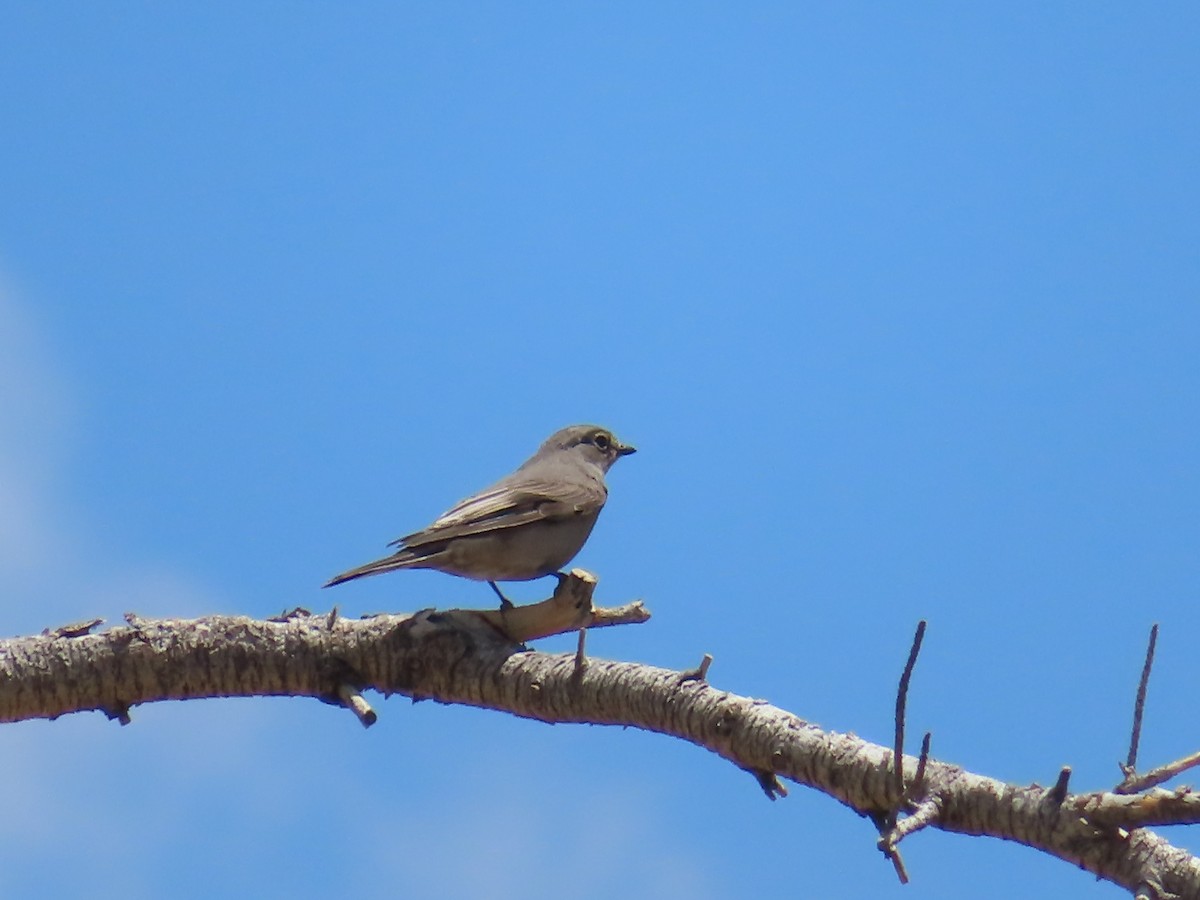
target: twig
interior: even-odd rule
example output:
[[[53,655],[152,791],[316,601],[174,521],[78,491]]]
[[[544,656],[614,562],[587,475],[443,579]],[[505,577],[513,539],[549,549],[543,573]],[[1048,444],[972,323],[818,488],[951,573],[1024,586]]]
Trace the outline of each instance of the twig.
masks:
[[[1146,654],[1136,697],[1129,752],[1126,762],[1121,768],[1124,775],[1123,781],[1113,789],[1116,794],[1134,794],[1158,785],[1183,772],[1200,764],[1200,751],[1170,763],[1155,768],[1140,777],[1135,773],[1148,683],[1154,659],[1159,624],[1155,623],[1151,627]]]
[[[104,618],[95,618],[61,626],[53,630],[43,629],[42,635],[66,638],[73,638],[88,635],[97,627],[104,622]]]
[[[925,789],[925,778],[931,743],[931,732],[926,732],[923,738],[921,750],[915,775],[913,780],[904,790],[904,802],[909,803],[913,801],[922,799]]]
[[[901,884],[905,885],[909,883],[909,878],[904,861],[898,849],[892,848],[884,853],[889,858],[893,865],[894,869]]]
[[[903,753],[906,707],[907,693],[913,669],[922,643],[926,625],[926,620],[919,620],[908,658],[898,687],[895,711],[895,734],[893,763],[894,769],[893,780],[896,797],[902,799],[904,792],[903,763]]]
[[[283,623],[291,621],[298,618],[306,618],[311,616],[312,614],[309,610],[303,607],[298,606],[289,610],[285,610],[276,616],[268,617],[267,621]]]
[[[891,863],[901,884],[909,884],[909,878],[905,864],[899,850],[895,847],[895,842],[887,840],[893,833],[896,827],[894,812],[889,813],[875,812],[868,814],[880,835],[877,847]]]
[[[895,807],[888,811],[871,815],[880,835],[879,848],[892,863],[901,884],[908,884],[909,878],[903,859],[895,845],[900,838],[896,837],[899,832],[898,815],[911,799],[906,791],[903,770],[903,755],[907,694],[912,673],[924,637],[927,621],[919,620],[909,653],[898,687],[895,708],[895,731],[892,761],[892,780],[896,801]],[[924,738],[916,776],[911,786],[914,796],[923,786],[931,734],[927,732]],[[912,830],[924,826],[918,823],[912,826]]]
[[[353,712],[365,728],[371,727],[377,720],[377,715],[357,689],[346,683],[340,683],[337,692],[342,705]]]
[[[1123,794],[1134,794],[1163,783],[1181,773],[1200,764],[1200,751],[1180,759],[1156,768],[1145,774],[1140,776],[1130,773],[1123,782],[1114,789],[1114,793]]]
[[[585,648],[587,628],[582,626],[578,631],[578,640],[574,663],[575,667],[574,672],[576,676],[582,676],[583,671],[586,666]]]
[[[650,619],[651,615],[641,600],[636,600],[618,607],[593,607],[591,614],[591,619],[587,626],[591,629],[629,624],[642,624]]]
[[[787,796],[788,792],[785,786],[780,781],[775,773],[767,770],[754,769],[750,771],[769,800],[773,801]]]
[[[941,811],[941,797],[932,797],[919,804],[913,813],[900,820],[889,832],[880,838],[880,847],[885,853],[890,849],[894,851],[897,844],[907,836],[933,824],[936,820]]]
[[[625,624],[642,623],[649,620],[650,614],[639,600],[616,608],[593,607],[592,598],[597,582],[596,576],[577,567],[560,579],[552,596],[536,604],[515,606],[502,613],[496,610],[450,610],[449,615],[467,614],[483,620],[517,644],[553,635],[575,631],[582,627],[593,628]]]
[[[1153,662],[1158,631],[1158,624],[1154,623],[1151,629],[1143,668],[1136,697],[1134,715],[1128,756],[1123,771],[1127,780],[1131,779],[1136,771],[1136,767],[1147,687]]]
[[[880,831],[880,837],[877,846],[891,862],[901,883],[906,885],[910,880],[904,863],[897,846],[905,837],[935,823],[941,813],[942,803],[941,797],[935,796],[923,800],[911,814],[897,822],[894,821],[894,814],[872,817]]]
[[[706,682],[706,676],[713,659],[712,655],[705,653],[698,667],[680,672],[678,680],[681,684],[688,681],[693,681]]]
[[[1065,800],[1068,794],[1069,782],[1073,769],[1069,766],[1063,766],[1059,774],[1055,784],[1049,791],[1047,795],[1048,799],[1057,805],[1061,805]]]

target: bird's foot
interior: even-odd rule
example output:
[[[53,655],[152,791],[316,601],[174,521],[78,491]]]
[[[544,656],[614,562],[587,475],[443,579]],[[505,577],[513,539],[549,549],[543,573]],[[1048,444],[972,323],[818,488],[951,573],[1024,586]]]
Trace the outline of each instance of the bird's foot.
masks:
[[[500,612],[503,613],[513,608],[514,604],[504,595],[494,581],[489,581],[488,583],[500,599]]]

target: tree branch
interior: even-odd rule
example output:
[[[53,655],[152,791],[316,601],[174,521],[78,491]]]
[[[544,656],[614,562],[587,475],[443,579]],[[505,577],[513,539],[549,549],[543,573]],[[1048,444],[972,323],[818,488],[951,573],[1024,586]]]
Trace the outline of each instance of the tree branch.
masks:
[[[644,621],[648,612],[590,610],[590,586],[563,587],[564,596],[587,593],[589,608],[527,620],[522,612],[424,611],[408,615],[381,615],[357,620],[297,613],[273,622],[224,615],[191,620],[130,620],[130,624],[98,633],[52,633],[0,642],[0,721],[46,718],[92,709],[127,721],[130,709],[142,703],[206,697],[281,695],[310,696],[366,715],[365,689],[499,710],[536,720],[630,726],[678,737],[718,754],[768,784],[782,778],[822,791],[860,814],[877,820],[896,809],[893,749],[820,728],[768,703],[716,689],[703,680],[653,666],[592,658],[579,668],[574,655],[528,651],[505,632],[503,617],[517,614],[523,630],[531,620],[566,631],[619,621]],[[912,815],[884,837],[891,846],[922,827],[1015,841],[1063,859],[1133,892],[1142,890],[1154,897],[1200,898],[1200,861],[1144,826],[1200,822],[1200,796],[1184,789],[1135,795],[1066,793],[1066,779],[1051,789],[1010,785],[928,758],[918,780],[919,758],[905,755],[901,761],[904,784],[920,784],[920,798]]]

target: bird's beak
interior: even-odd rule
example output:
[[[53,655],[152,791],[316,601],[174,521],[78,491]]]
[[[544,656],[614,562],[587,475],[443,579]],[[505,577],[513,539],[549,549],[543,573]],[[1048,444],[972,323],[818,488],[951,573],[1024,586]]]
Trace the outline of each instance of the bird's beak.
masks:
[[[623,456],[635,453],[637,448],[631,445],[627,445],[618,443],[615,447],[616,452],[618,456]]]

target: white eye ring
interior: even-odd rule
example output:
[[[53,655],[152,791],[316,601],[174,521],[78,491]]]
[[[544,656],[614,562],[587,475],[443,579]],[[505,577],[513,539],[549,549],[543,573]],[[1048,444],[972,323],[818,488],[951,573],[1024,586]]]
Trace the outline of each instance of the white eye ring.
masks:
[[[610,439],[605,433],[598,433],[593,436],[592,441],[596,447],[602,451],[607,451],[610,446]]]

